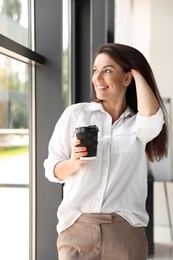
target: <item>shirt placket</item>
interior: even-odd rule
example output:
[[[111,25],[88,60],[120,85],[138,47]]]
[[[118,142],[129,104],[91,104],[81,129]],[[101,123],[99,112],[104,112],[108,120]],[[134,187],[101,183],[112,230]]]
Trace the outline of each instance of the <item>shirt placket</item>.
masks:
[[[101,182],[96,196],[95,203],[95,208],[96,212],[101,212],[102,205],[105,191],[109,175],[110,156],[111,138],[111,119],[109,115],[108,114],[106,120],[101,121],[105,124],[101,127],[103,127],[103,148],[102,161],[102,165]]]

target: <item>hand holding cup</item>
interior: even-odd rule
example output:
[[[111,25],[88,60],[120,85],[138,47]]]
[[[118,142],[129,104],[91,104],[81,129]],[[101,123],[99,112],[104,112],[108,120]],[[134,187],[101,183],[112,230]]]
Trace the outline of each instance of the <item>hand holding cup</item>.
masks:
[[[80,159],[81,160],[95,160],[97,155],[97,146],[98,140],[97,142],[98,136],[98,127],[94,125],[89,125],[91,126],[87,126],[75,128],[76,139],[81,141],[77,144],[76,145],[79,149],[78,151]]]

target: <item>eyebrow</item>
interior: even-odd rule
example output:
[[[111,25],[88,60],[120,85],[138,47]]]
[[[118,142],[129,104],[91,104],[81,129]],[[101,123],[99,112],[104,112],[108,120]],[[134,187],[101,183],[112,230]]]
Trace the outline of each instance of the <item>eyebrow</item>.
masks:
[[[113,65],[107,65],[102,68],[105,68],[110,67],[115,68]],[[93,67],[97,67],[96,68],[98,67],[94,65]]]

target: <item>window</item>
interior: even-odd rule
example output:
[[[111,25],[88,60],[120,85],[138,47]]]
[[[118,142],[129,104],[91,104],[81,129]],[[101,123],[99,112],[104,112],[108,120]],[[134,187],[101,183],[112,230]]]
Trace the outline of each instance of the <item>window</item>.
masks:
[[[0,226],[0,242],[1,246],[0,255],[0,259],[17,259],[21,260],[25,259],[29,259],[29,131],[30,127],[29,106],[29,89],[31,89],[29,80],[30,76],[30,70],[29,66],[23,63],[0,54],[0,79],[1,83],[0,88],[0,157],[0,203],[1,207]]]
[[[30,48],[31,46],[31,7],[30,0],[24,0],[26,1],[18,0],[0,0],[0,33],[9,38],[25,46]]]
[[[34,66],[35,62],[43,64],[45,59],[42,56],[31,50],[32,35],[31,30],[31,7],[32,1],[12,0],[0,0],[0,93],[0,203],[1,207],[0,222],[0,242],[1,246],[0,255],[0,259],[4,259],[9,260],[13,259],[24,260],[29,260],[32,253],[31,234],[32,234],[31,223],[34,223],[34,219],[31,220],[32,212],[30,207],[32,198],[31,191],[34,190],[31,173],[31,167],[34,169],[31,156],[31,150],[33,151],[34,142],[33,144],[34,137],[33,124],[34,120],[33,115],[34,107],[32,103],[34,90],[32,72],[34,72]]]

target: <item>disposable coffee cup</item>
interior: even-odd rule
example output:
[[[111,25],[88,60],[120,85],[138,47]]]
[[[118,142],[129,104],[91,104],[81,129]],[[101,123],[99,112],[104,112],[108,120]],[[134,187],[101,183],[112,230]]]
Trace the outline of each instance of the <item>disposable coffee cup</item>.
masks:
[[[76,138],[82,142],[77,146],[82,147],[86,147],[87,149],[88,154],[85,156],[80,157],[81,160],[95,160],[97,155],[98,132],[99,130],[97,126],[93,125],[88,125],[90,126],[86,126],[75,128],[75,130]]]

